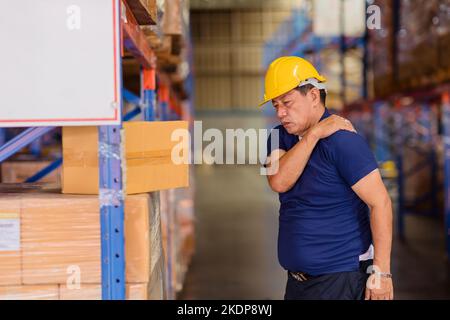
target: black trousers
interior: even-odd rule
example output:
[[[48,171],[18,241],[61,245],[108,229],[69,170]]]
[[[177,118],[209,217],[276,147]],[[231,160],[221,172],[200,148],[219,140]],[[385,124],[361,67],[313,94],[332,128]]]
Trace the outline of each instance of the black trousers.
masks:
[[[373,263],[373,260],[369,260],[360,262],[360,267],[359,271],[351,272],[342,272],[323,275],[311,278],[305,281],[297,281],[288,271],[288,277],[285,295],[285,300],[364,300],[365,295],[366,283],[369,275],[366,272],[367,268]]]

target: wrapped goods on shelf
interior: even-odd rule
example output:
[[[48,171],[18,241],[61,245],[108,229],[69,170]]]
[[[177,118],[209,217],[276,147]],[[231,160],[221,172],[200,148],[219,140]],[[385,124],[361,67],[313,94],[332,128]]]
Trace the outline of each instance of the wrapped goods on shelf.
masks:
[[[148,290],[149,294],[148,299],[151,300],[163,300],[167,299],[166,284],[166,271],[164,257],[161,249],[161,254],[158,259],[152,270],[152,272],[149,283]]]
[[[394,60],[393,51],[394,37],[392,1],[388,0],[376,0],[374,4],[380,7],[382,14],[380,15],[381,21],[381,28],[370,30],[369,34],[370,38],[369,46],[371,67],[373,73],[374,97],[383,97],[395,91],[396,89],[396,85],[394,81]]]
[[[99,200],[97,196],[69,195],[39,192],[32,193],[0,193],[0,228],[9,232],[3,232],[0,236],[0,286],[35,285],[43,285],[58,284],[62,286],[70,285],[74,278],[81,285],[100,285],[101,281]],[[126,281],[131,290],[137,292],[151,281],[153,286],[162,278],[160,269],[156,267],[160,262],[162,256],[161,245],[159,208],[155,199],[158,195],[152,194],[138,194],[125,197],[125,265]],[[153,275],[156,271],[160,275],[155,278]],[[88,287],[93,295],[92,287]]]
[[[1,179],[2,183],[20,183],[24,182],[31,177],[52,163],[52,161],[6,161],[1,164]],[[61,177],[61,170],[62,169],[58,168],[53,171],[38,181],[45,182],[60,183]]]
[[[174,298],[177,292],[181,290],[183,286],[186,272],[190,263],[195,247],[193,197],[194,199],[194,187],[193,185],[188,188],[161,191],[161,219],[163,244],[166,267],[166,285],[169,296]]]
[[[189,150],[189,143],[185,141],[178,135],[176,139],[172,141],[172,134],[188,129],[188,123],[184,121],[144,122],[137,121],[123,124],[123,150],[117,150],[110,146],[99,146],[98,131],[97,127],[63,127],[63,153],[62,188],[63,193],[82,194],[98,194],[99,188],[99,152],[111,156],[123,158],[124,168],[124,190],[126,194],[132,194],[172,188],[185,187],[189,184],[187,162],[176,163],[172,158],[173,150],[182,160],[187,157]]]
[[[435,77],[439,67],[438,63],[439,59],[438,32],[439,17],[438,19],[439,0],[433,0],[422,2],[403,0],[400,7],[400,29],[397,36],[398,50],[398,76],[399,84],[401,89],[409,89],[436,83]]]
[[[157,20],[157,9],[156,0],[126,0],[126,4],[127,3],[137,21],[141,25],[149,25],[156,24]]]
[[[439,80],[442,81],[450,80],[450,55],[448,54],[450,51],[450,0],[444,0],[439,2],[438,19],[439,23],[437,29],[439,45],[439,64],[441,68],[439,71]]]
[[[341,62],[341,55],[339,51],[330,48],[328,49],[323,49],[318,53],[320,64],[318,64],[322,73],[326,74],[327,78],[327,86],[328,94],[326,103],[334,109],[339,110],[343,107],[343,103],[341,95],[342,82],[341,75],[342,71]],[[345,68],[346,84],[345,97],[347,103],[354,101],[361,98],[362,90],[362,71],[363,67],[361,62],[362,50],[360,49],[352,49],[347,51],[344,57],[345,61]]]
[[[175,223],[174,210],[175,198],[173,189],[167,190],[160,191],[161,207],[161,220],[162,242],[164,261],[166,271],[165,288],[168,298],[171,299],[175,298],[176,288],[176,246],[178,235],[177,225]]]
[[[164,14],[162,22],[162,29],[164,34],[169,35],[181,35],[183,30],[182,11],[182,3],[181,5],[182,0],[165,0],[165,7]]]

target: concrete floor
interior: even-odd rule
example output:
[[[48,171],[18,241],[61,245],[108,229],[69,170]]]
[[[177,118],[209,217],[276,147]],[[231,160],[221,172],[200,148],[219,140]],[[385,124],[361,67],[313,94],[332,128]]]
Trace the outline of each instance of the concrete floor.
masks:
[[[267,187],[266,178],[259,175],[258,166],[223,166],[195,166],[196,186],[196,233],[197,241],[196,252],[187,275],[183,291],[179,295],[179,299],[283,299],[286,277],[285,273],[277,263],[276,246],[278,227],[278,197]],[[392,271],[395,277],[395,291],[396,299],[450,299],[450,284],[448,274],[448,264],[445,256],[443,227],[439,219],[414,216],[408,216],[406,220],[406,241],[402,242],[395,238],[393,249]]]

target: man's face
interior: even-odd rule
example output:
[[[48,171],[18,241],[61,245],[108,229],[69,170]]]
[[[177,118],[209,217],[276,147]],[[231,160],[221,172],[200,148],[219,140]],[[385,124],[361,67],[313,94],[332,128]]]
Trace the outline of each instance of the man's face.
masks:
[[[309,128],[312,121],[313,111],[315,106],[314,99],[311,95],[311,90],[305,96],[298,91],[294,89],[285,94],[272,100],[273,105],[276,111],[279,120],[288,133],[292,134],[301,135],[305,133]]]

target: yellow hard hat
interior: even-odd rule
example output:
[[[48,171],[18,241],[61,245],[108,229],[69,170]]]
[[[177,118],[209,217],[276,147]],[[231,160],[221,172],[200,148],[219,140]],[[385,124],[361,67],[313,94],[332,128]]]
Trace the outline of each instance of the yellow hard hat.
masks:
[[[261,106],[275,98],[284,94],[295,88],[308,79],[316,79],[319,83],[326,82],[326,78],[320,75],[312,64],[306,60],[302,58],[294,56],[286,56],[275,59],[270,65],[265,76],[265,86],[264,101],[258,105]]]

